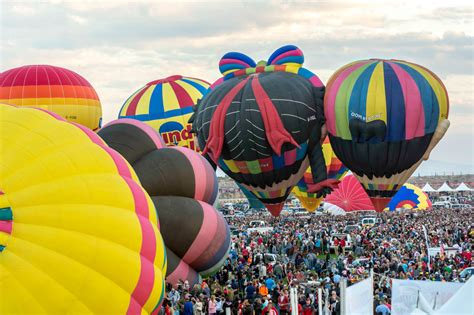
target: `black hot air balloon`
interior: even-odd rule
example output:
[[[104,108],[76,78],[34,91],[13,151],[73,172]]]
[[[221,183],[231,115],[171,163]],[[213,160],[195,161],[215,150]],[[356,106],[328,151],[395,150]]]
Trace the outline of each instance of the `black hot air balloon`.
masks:
[[[276,50],[266,62],[255,63],[251,58],[241,53],[232,52],[225,54],[218,65],[224,77],[215,83],[212,88],[198,104],[195,113],[190,121],[193,122],[193,131],[197,133],[199,145],[208,156],[228,175],[241,185],[256,195],[275,216],[279,214],[287,197],[296,183],[300,180],[308,166],[312,166],[315,185],[312,189],[323,195],[329,192],[335,180],[327,181],[325,162],[320,143],[326,135],[324,124],[323,107],[324,86],[320,79],[310,71],[302,67],[304,59],[302,51],[295,46],[289,45]]]

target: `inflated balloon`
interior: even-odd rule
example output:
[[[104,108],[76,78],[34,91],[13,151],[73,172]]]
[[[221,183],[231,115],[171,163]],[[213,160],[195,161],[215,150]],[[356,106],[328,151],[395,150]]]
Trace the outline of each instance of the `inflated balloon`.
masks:
[[[427,194],[422,191],[421,188],[411,184],[404,184],[401,188],[390,201],[386,210],[393,211],[399,208],[411,209],[420,210],[428,210],[432,208],[432,204]]]
[[[308,185],[312,185],[315,184],[312,177],[311,166],[306,171],[303,177],[294,188],[292,192],[298,199],[301,202],[302,206],[310,212],[314,212],[318,207],[322,201],[323,197],[318,197],[316,193],[312,193],[308,192]],[[327,178],[332,179],[340,180],[344,177],[348,170],[336,156],[334,152],[331,147],[330,143],[329,138],[325,137],[322,147],[326,167],[327,171]]]
[[[71,122],[78,123],[95,131],[99,129],[101,125],[102,115],[101,104],[96,92],[89,82],[78,74],[70,70],[59,67],[47,65],[29,65],[8,70],[4,72],[0,73],[0,102],[7,103],[19,106],[25,106],[41,108],[58,114],[62,117]]]
[[[348,175],[340,182],[338,188],[331,193],[324,199],[324,204],[328,203],[336,206],[342,209],[347,212],[360,211],[375,210],[373,205],[370,199],[360,183],[358,181],[353,175]]]
[[[265,205],[251,192],[247,189],[241,185],[237,184],[237,185],[247,199],[249,203],[249,207],[253,209],[264,209],[265,207]]]
[[[190,120],[193,124],[193,131],[197,133],[199,144],[203,150],[225,173],[254,194],[275,216],[280,213],[284,203],[293,188],[311,163],[314,182],[320,184],[310,189],[317,190],[322,194],[328,193],[331,182],[326,182],[326,171],[320,142],[326,135],[324,125],[322,102],[325,87],[317,76],[302,66],[304,58],[301,50],[295,46],[289,45],[276,50],[266,62],[255,63],[250,57],[240,53],[233,52],[225,54],[219,64],[220,71],[224,76],[220,84],[216,83],[197,106],[195,115]]]
[[[132,165],[138,176],[142,185],[152,198],[158,213],[162,234],[166,247],[168,266],[166,281],[173,284],[177,284],[179,280],[188,280],[191,285],[201,281],[201,277],[205,277],[219,270],[227,258],[230,247],[230,232],[227,223],[221,214],[212,206],[217,196],[217,180],[214,170],[204,157],[190,149],[178,147],[165,147],[163,141],[153,128],[136,120],[128,119],[120,119],[110,123],[100,130],[98,134],[114,149],[120,153]]]
[[[126,100],[121,109],[119,114],[119,118],[133,118],[144,122],[153,127],[162,137],[166,145],[186,147],[196,151],[200,151],[191,132],[191,125],[188,121],[193,112],[193,106],[195,106],[198,99],[201,99],[209,87],[209,83],[199,79],[175,75],[166,78],[150,82],[136,92]]]
[[[411,175],[423,160],[428,159],[431,151],[444,135],[449,126],[448,115],[448,97],[445,87],[439,78],[429,70],[418,65],[404,61],[371,59],[351,63],[338,70],[329,80],[325,97],[324,106],[330,140],[334,151],[341,161],[350,169],[363,185],[377,209],[381,211]]]
[[[0,103],[0,310],[0,314],[153,314],[157,312],[164,295],[164,276],[167,266],[163,241],[157,226],[156,211],[150,198],[139,184],[132,168],[119,154],[107,147],[99,137],[86,127],[70,124],[58,115],[38,109],[17,107]]]

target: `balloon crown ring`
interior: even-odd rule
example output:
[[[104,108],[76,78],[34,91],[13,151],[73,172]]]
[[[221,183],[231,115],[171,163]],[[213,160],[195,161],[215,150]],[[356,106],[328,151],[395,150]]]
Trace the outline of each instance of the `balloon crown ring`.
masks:
[[[10,237],[12,231],[13,221],[13,217],[12,210],[9,204],[4,192],[0,190],[0,253],[6,248],[8,240]]]
[[[175,81],[180,80],[184,77],[180,75],[173,75],[162,79],[156,80],[149,82],[146,84],[147,86],[154,85],[171,82]]]

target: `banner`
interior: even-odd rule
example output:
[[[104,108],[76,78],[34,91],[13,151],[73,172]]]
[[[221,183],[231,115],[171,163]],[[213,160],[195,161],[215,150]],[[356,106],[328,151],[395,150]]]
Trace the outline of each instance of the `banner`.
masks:
[[[396,279],[392,279],[392,315],[404,315],[411,314],[416,307],[419,300],[420,293],[433,310],[438,309],[462,287],[463,283],[442,282],[434,281],[401,280],[400,280]]]
[[[345,315],[360,315],[373,314],[373,284],[372,277],[359,282],[345,289],[345,296],[344,300],[345,306]]]

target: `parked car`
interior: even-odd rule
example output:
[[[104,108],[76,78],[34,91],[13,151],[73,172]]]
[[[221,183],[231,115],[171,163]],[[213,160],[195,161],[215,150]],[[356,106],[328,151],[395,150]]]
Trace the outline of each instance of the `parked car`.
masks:
[[[254,256],[254,263],[257,264],[263,261],[264,265],[265,264],[275,265],[279,260],[279,256],[275,254],[269,253],[267,253],[263,254],[259,253]]]
[[[354,231],[357,231],[361,228],[359,227],[361,226],[353,224],[355,225],[346,225],[343,231],[345,233],[350,233]]]
[[[368,226],[373,226],[381,222],[381,220],[375,217],[364,217],[362,218],[361,219],[361,224],[363,227]]]
[[[460,273],[459,277],[465,281],[467,281],[473,274],[474,276],[474,267],[469,267],[465,269]]]
[[[444,208],[451,209],[452,204],[451,203],[451,202],[444,200],[446,201],[437,201],[432,204],[433,207],[436,208]]]
[[[268,232],[273,231],[273,227],[269,226],[264,222],[266,221],[258,220],[253,220],[255,221],[251,221],[249,225],[248,232],[251,233],[255,232],[264,233]]]

